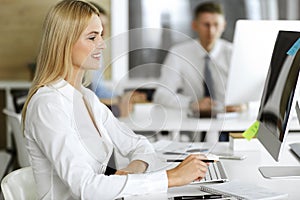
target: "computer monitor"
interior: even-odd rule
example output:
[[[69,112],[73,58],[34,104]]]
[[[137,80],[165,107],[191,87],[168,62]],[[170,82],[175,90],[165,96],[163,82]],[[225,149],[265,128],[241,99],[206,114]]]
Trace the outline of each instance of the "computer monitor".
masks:
[[[279,30],[294,31],[300,31],[300,20],[291,21],[289,20],[238,20],[236,25],[233,42],[233,53],[231,61],[231,65],[229,70],[225,96],[225,104],[228,105],[245,104],[251,102],[259,102],[261,97],[270,62],[275,41]]]
[[[290,112],[295,111],[296,101],[298,100],[300,89],[299,73],[300,67],[300,32],[284,31],[279,31],[275,44],[262,96],[259,112],[256,120],[260,123],[257,135],[258,139],[277,162],[279,160],[289,128],[289,124],[292,117]],[[266,177],[295,176],[300,176],[300,163],[298,167],[263,167],[259,168],[260,172]]]

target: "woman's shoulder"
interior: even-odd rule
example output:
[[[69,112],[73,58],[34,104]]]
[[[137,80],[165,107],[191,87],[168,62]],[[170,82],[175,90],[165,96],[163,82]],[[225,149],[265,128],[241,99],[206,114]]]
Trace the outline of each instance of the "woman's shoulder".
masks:
[[[63,106],[64,104],[64,99],[62,95],[54,89],[50,87],[46,86],[42,86],[44,87],[39,88],[35,94],[32,97],[30,101],[28,106],[30,107],[34,106],[35,107],[41,107],[51,105],[59,105]]]
[[[82,91],[85,97],[86,96],[90,98],[94,98],[97,97],[95,93],[90,89],[86,87],[82,87]]]

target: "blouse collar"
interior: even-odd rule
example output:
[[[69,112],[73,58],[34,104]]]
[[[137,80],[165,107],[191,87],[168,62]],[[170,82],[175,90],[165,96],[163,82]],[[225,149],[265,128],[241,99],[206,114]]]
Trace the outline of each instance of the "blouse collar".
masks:
[[[64,79],[60,79],[52,84],[49,86],[55,89],[69,100],[70,100],[72,103],[74,98],[82,98],[83,96],[82,91],[83,93],[85,88],[82,85],[81,87],[82,93],[65,80]]]

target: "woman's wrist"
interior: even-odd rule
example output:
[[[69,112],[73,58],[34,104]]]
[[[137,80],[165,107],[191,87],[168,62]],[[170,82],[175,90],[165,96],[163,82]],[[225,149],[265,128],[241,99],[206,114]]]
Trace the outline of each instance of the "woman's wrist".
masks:
[[[195,110],[194,107],[194,101],[190,101],[188,106],[189,110],[194,111]]]
[[[131,172],[124,170],[126,169],[120,169],[122,170],[117,170],[115,173],[115,175],[124,175],[133,174]]]
[[[171,169],[166,171],[168,179],[168,186],[169,188],[172,187],[178,186],[177,180],[178,178],[176,174],[176,173],[175,169]]]
[[[134,174],[140,173],[144,173],[146,170],[148,166],[149,165],[145,162],[141,160],[135,160],[131,162],[127,167],[120,170],[121,171],[122,171],[128,174],[131,174],[136,173]]]

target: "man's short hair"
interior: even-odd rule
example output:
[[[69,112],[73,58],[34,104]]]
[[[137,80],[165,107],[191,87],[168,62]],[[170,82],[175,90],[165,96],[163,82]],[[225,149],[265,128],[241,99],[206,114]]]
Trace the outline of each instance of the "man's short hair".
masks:
[[[224,15],[223,9],[221,5],[219,3],[211,2],[207,2],[200,4],[195,8],[194,13],[194,19],[195,19],[200,15],[198,14],[207,13],[214,13],[222,15]]]

